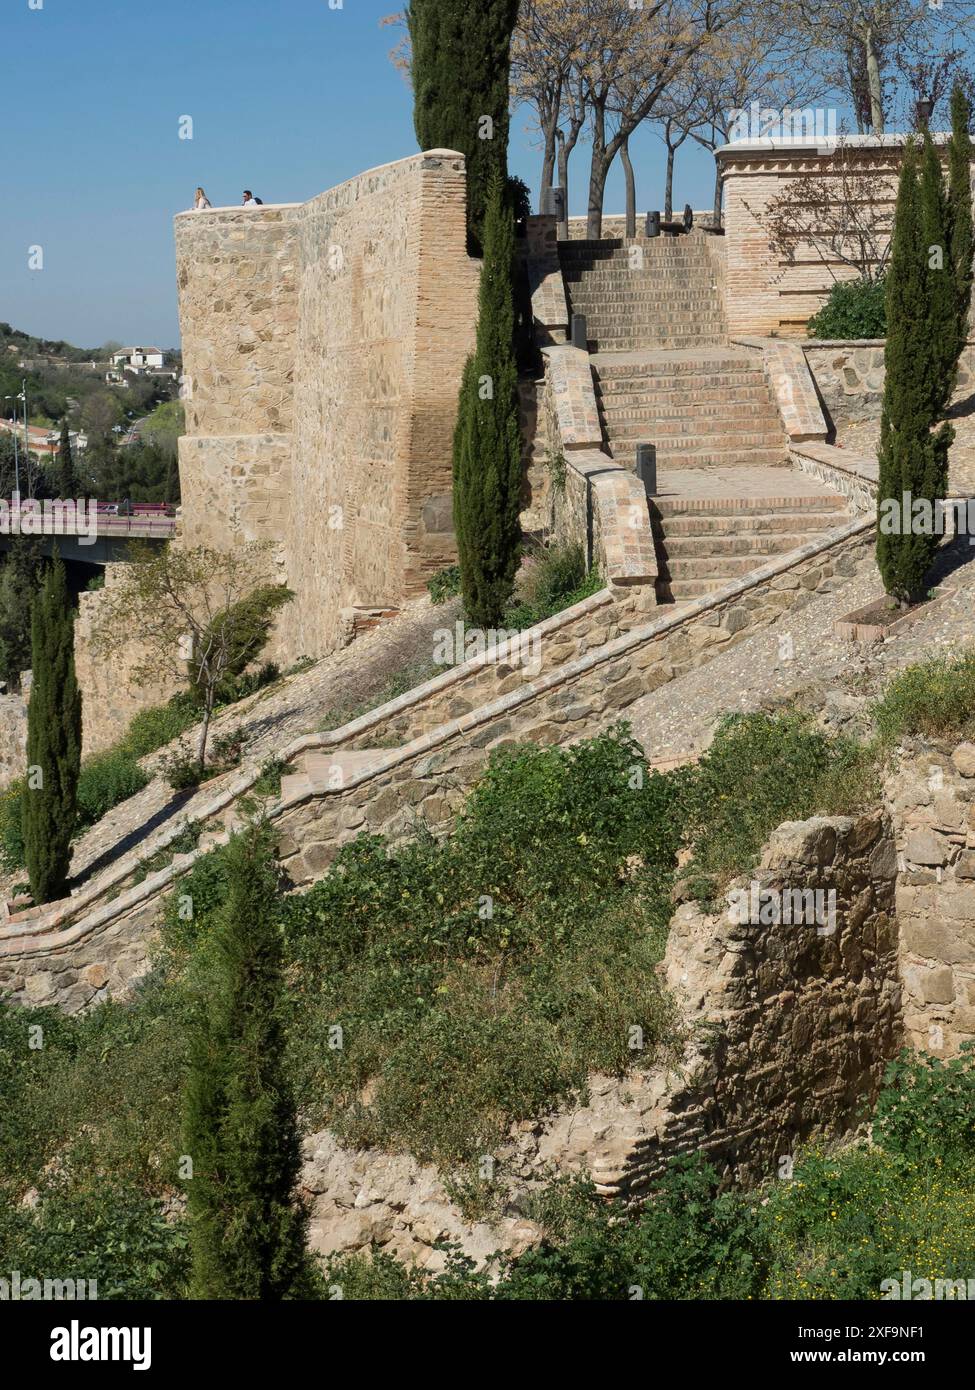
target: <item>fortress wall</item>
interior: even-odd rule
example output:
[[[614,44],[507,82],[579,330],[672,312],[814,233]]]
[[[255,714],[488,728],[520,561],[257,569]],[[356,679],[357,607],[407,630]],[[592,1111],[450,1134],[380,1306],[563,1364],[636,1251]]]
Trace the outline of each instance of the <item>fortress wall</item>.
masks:
[[[184,371],[186,433],[191,436],[278,433],[291,429],[297,314],[296,226],[299,204],[280,207],[218,209],[181,213],[175,217],[176,261]]]
[[[456,558],[451,515],[451,445],[461,371],[474,340],[479,263],[467,257],[465,239],[466,185],[462,155],[434,150],[362,174],[304,204],[180,214],[176,219],[177,270],[187,392],[187,435],[179,442],[184,542],[228,548],[242,539],[275,539],[285,578],[298,595],[272,646],[278,660],[325,653],[341,639],[340,609],[356,605],[392,607],[423,590],[428,577]]]
[[[335,644],[342,606],[391,606],[422,591],[428,577],[455,558],[451,513],[451,444],[461,372],[474,340],[478,263],[467,258],[465,243],[466,186],[462,156],[437,150],[370,171],[312,200],[301,209],[299,232],[298,356],[295,374],[293,488],[295,500],[287,542],[289,580],[300,596],[293,612],[297,646],[301,653],[319,654]]]

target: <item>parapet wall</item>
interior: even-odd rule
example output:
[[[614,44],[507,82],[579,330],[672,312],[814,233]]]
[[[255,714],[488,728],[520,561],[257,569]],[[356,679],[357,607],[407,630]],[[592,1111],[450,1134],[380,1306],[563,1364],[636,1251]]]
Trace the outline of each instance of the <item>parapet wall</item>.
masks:
[[[791,256],[773,247],[768,226],[769,205],[781,194],[801,181],[813,181],[835,191],[829,216],[844,226],[842,209],[852,196],[863,210],[864,187],[869,187],[872,215],[880,229],[891,223],[905,135],[887,135],[792,141],[775,138],[734,141],[715,151],[724,183],[727,260],[726,303],[729,332],[766,335],[803,336],[807,321],[819,310],[834,281],[855,277],[856,268],[835,257],[827,265],[810,242],[794,238]],[[879,250],[886,248],[887,235],[879,237]],[[947,136],[934,135],[935,142],[943,146]]]
[[[187,433],[179,444],[185,542],[228,549],[241,539],[274,539],[286,579],[297,596],[277,634],[272,653],[280,660],[323,655],[341,640],[341,609],[351,606],[394,606],[423,591],[427,578],[455,558],[451,508],[451,444],[461,372],[474,340],[479,263],[466,256],[464,157],[449,151],[432,151],[369,171],[301,205],[181,213],[176,219],[177,270],[187,398]]]

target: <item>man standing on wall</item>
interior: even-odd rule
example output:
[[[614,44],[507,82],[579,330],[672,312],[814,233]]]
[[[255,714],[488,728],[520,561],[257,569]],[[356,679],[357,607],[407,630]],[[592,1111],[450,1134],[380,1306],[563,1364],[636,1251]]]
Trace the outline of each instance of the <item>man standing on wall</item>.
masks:
[[[249,207],[263,205],[262,200],[254,195],[250,190],[245,190],[243,194],[243,199],[242,206]]]

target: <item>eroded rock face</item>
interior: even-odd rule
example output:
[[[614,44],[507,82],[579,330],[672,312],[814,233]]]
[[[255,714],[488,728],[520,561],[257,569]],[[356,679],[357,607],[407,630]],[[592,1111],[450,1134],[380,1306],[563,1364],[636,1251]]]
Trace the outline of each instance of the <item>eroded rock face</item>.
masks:
[[[900,968],[904,989],[904,1023],[908,1044],[944,1058],[956,1055],[961,1044],[975,1038],[975,779],[975,745],[964,741],[955,746],[920,746],[902,753],[885,789],[893,823],[899,867],[896,903],[900,945]]]
[[[833,817],[786,823],[774,833],[752,878],[736,880],[717,911],[686,901],[674,913],[661,975],[680,1006],[684,1042],[669,1056],[623,1078],[593,1076],[582,1102],[513,1126],[504,1144],[492,1155],[502,1214],[492,1220],[465,1222],[437,1171],[404,1155],[343,1151],[328,1131],[309,1138],[302,1184],[313,1196],[313,1248],[326,1252],[363,1249],[372,1244],[430,1269],[441,1269],[445,1256],[432,1247],[437,1240],[455,1241],[480,1264],[498,1249],[522,1250],[542,1235],[524,1215],[527,1198],[558,1174],[587,1172],[604,1195],[640,1196],[678,1153],[703,1149],[723,1174],[750,1184],[772,1176],[797,1143],[819,1134],[833,1138],[854,1129],[879,1089],[885,1064],[901,1041],[897,932],[892,913],[896,862],[889,821],[879,812],[860,817]],[[946,991],[942,975],[926,981],[928,993]]]

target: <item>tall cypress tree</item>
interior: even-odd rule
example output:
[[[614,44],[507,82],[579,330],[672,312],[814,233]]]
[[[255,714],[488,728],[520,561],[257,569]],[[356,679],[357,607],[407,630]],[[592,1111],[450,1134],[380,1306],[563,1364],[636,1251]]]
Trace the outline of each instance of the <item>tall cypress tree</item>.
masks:
[[[484,229],[484,259],[481,273],[476,346],[464,370],[454,442],[453,508],[464,605],[469,620],[483,628],[499,626],[511,594],[520,556],[520,523],[521,456],[514,335],[513,283],[514,219],[499,172],[491,175]]]
[[[973,278],[973,258],[975,254],[971,184],[971,169],[973,150],[970,132],[971,108],[963,89],[956,83],[951,95],[951,136],[948,147],[949,195],[951,214],[951,257],[955,280],[961,346],[967,341]]]
[[[945,418],[963,345],[958,280],[954,257],[956,244],[955,205],[946,195],[940,160],[927,131],[922,152],[912,143],[905,151],[898,191],[890,262],[885,279],[887,320],[886,366],[879,459],[877,562],[887,591],[903,606],[920,598],[939,543],[939,536],[924,516],[908,511],[907,499],[931,503],[930,520],[934,519],[936,503],[947,495],[948,453],[955,432]]]
[[[193,1163],[188,1200],[192,1256],[191,1295],[198,1299],[275,1300],[301,1295],[306,1275],[305,1238],[307,1215],[294,1195],[300,1167],[300,1146],[295,1107],[284,1069],[282,940],[272,914],[276,885],[270,844],[265,830],[252,828],[231,840],[228,850],[228,894],[213,937],[213,973],[191,1040],[191,1061],[184,1099],[184,1143]]]
[[[449,148],[465,154],[467,177],[467,215],[469,246],[474,255],[480,251],[491,173],[506,179],[509,120],[509,77],[511,36],[518,16],[519,0],[412,0],[406,13],[411,45],[411,71],[414,94],[414,126],[420,149]]]
[[[70,863],[70,842],[76,824],[78,779],[81,753],[81,698],[75,675],[74,650],[74,613],[67,594],[64,566],[56,557],[35,600],[32,612],[32,680],[28,711],[27,757],[29,779],[21,801],[26,863],[34,903],[45,903],[66,894]]]
[[[66,499],[75,497],[79,489],[75,471],[67,420],[62,418],[58,452],[57,456],[55,484],[58,498]]]

